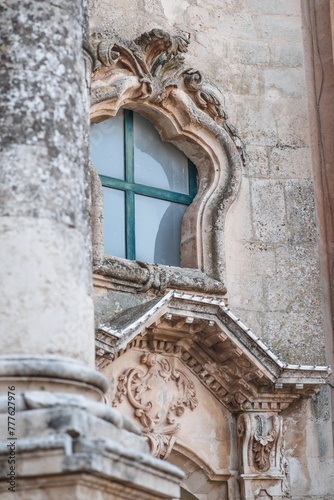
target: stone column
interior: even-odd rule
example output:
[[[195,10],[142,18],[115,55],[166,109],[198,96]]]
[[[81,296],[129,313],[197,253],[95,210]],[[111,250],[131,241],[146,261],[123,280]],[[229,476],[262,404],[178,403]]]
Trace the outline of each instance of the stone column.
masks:
[[[69,1],[63,0],[49,1],[8,0],[1,8],[1,44],[3,50],[0,73],[1,95],[0,125],[1,129],[0,218],[1,258],[0,281],[3,285],[0,302],[1,351],[7,354],[40,354],[68,356],[94,366],[93,307],[91,293],[91,272],[87,256],[87,231],[85,169],[87,162],[84,140],[85,114],[83,95],[82,8],[80,0]]]
[[[97,493],[105,499],[128,498],[179,498],[180,471],[148,456],[148,445],[135,427],[117,412],[99,402],[108,385],[106,379],[94,369],[94,339],[88,202],[87,105],[86,76],[83,47],[83,26],[87,23],[82,0],[6,0],[0,7],[1,60],[0,71],[1,100],[0,105],[1,164],[0,177],[0,280],[1,284],[0,309],[0,499],[7,499],[15,491],[15,498],[28,500],[42,496],[46,499],[94,499]]]

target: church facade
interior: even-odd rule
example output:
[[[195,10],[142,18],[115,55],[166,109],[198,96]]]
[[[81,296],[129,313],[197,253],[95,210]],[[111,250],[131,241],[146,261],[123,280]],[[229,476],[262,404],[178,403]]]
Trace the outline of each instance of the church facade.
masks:
[[[333,181],[332,122],[334,70],[333,66],[332,1],[269,0],[197,1],[101,0],[45,3],[12,0],[2,8],[3,60],[1,70],[2,106],[1,237],[3,294],[1,301],[1,469],[0,498],[52,498],[247,500],[334,500],[332,268],[333,264]]]

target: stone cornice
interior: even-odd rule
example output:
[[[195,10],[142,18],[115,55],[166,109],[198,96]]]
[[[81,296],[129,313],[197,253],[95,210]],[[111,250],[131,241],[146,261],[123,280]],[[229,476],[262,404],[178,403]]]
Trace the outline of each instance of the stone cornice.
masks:
[[[179,358],[210,392],[230,411],[253,410],[260,412],[277,412],[286,408],[292,402],[302,396],[310,396],[325,382],[331,371],[329,367],[319,366],[290,365],[283,362],[273,353],[231,312],[222,299],[171,291],[161,299],[154,299],[148,303],[116,318],[108,325],[101,325],[96,332],[97,357],[103,365],[107,359],[113,360],[132,348]]]

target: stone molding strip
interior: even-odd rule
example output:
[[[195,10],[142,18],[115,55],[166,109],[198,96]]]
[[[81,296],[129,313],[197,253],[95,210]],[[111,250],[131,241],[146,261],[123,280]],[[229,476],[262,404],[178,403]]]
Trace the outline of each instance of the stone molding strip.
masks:
[[[129,289],[138,293],[152,291],[159,295],[165,294],[167,289],[192,290],[199,292],[220,295],[226,294],[226,288],[222,282],[214,279],[198,269],[182,268],[157,264],[147,264],[142,262],[132,261],[116,257],[108,256],[104,256],[104,258],[96,261],[93,270],[96,275],[105,277],[115,289]]]
[[[170,463],[156,459],[149,454],[138,451],[134,451],[111,439],[96,439],[85,437],[73,439],[67,434],[54,435],[20,439],[16,440],[16,455],[18,460],[22,460],[25,454],[30,455],[30,467],[23,470],[19,480],[18,490],[21,483],[35,476],[37,468],[45,456],[43,475],[39,471],[40,478],[58,477],[62,483],[64,475],[72,479],[73,484],[77,483],[76,473],[84,473],[109,480],[111,491],[121,483],[123,491],[126,483],[133,487],[137,485],[141,488],[137,493],[136,498],[169,498],[170,488],[175,489],[173,497],[177,494],[179,487],[179,481],[184,478],[185,473]],[[0,443],[0,465],[7,463],[8,455],[7,443]],[[158,482],[162,490],[160,495],[151,496],[155,491],[150,489]],[[7,488],[7,484],[0,487],[0,492]],[[34,461],[34,455],[38,452],[38,459]],[[48,460],[51,451],[53,460]],[[132,484],[128,483],[130,474]]]
[[[47,378],[55,379],[70,380],[90,385],[105,393],[109,386],[109,382],[102,374],[86,365],[82,362],[69,358],[52,356],[48,357],[38,356],[32,356],[15,355],[11,356],[0,356],[0,380],[3,378],[16,377]]]
[[[323,373],[330,375],[332,371],[329,365],[305,365],[301,364],[297,365],[289,364],[280,360],[258,337],[233,314],[223,299],[192,294],[171,290],[148,311],[138,319],[134,321],[126,328],[122,332],[114,330],[105,324],[99,326],[98,331],[103,331],[112,335],[122,341],[115,346],[117,350],[123,349],[125,343],[130,342],[133,337],[131,333],[136,331],[138,327],[142,325],[156,313],[163,305],[168,303],[172,298],[188,300],[192,302],[220,306],[223,310],[245,333],[262,351],[274,361],[278,368],[283,369],[288,374],[287,370],[291,370],[289,376],[293,377],[296,373],[307,376],[301,372]]]
[[[56,393],[45,391],[26,391],[16,396],[16,411],[21,411],[60,407],[69,407],[82,409],[95,416],[113,424],[120,429],[125,429],[140,436],[141,430],[123,415],[106,404],[88,400],[85,396],[63,393]],[[8,413],[8,406],[7,395],[0,395],[0,413]]]
[[[56,434],[58,435],[43,436],[32,438],[17,439],[16,446],[17,453],[24,453],[61,448],[65,450],[65,455],[69,457],[78,454],[82,454],[86,453],[91,455],[94,450],[97,455],[101,452],[116,454],[137,463],[137,468],[141,465],[151,467],[163,473],[170,474],[180,479],[184,479],[184,472],[177,467],[165,461],[157,459],[146,453],[132,450],[123,446],[119,443],[107,438],[103,439],[80,438],[76,440],[73,454],[73,439],[67,434]],[[2,455],[8,456],[8,450],[7,443],[3,442],[0,445],[0,460]],[[71,468],[75,465],[74,462]]]
[[[274,354],[243,322],[233,314],[229,307],[227,307],[224,300],[213,298],[215,297],[208,297],[174,291],[173,296],[177,298],[185,299],[202,303],[219,305],[230,318],[237,323],[240,328],[270,357],[271,357],[280,368],[284,368],[287,374],[286,370],[291,370],[291,376],[295,372],[305,371],[326,372],[330,375],[332,371],[329,365],[306,365],[298,364],[300,365],[289,364],[280,360],[279,357]]]

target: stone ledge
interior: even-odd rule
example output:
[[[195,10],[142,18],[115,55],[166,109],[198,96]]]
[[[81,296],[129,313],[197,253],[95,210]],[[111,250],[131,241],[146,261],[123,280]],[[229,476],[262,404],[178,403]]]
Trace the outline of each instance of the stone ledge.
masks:
[[[87,401],[85,409],[83,399],[75,396],[71,406],[69,394],[54,394],[32,391],[19,396],[25,400],[26,410],[16,412],[16,438],[13,445],[15,453],[15,471],[17,492],[26,484],[31,491],[45,489],[43,498],[54,498],[54,487],[49,491],[51,478],[58,479],[58,487],[63,488],[63,478],[70,475],[74,479],[67,484],[64,494],[59,493],[59,498],[65,498],[69,487],[76,487],[78,479],[84,474],[92,481],[104,481],[99,488],[103,494],[102,499],[136,498],[133,493],[139,491],[138,498],[157,499],[179,499],[179,482],[184,476],[183,472],[174,466],[153,458],[148,452],[149,447],[144,437],[140,436],[136,427],[128,422],[126,418],[104,405]],[[9,470],[8,457],[8,440],[0,442],[0,469],[2,477],[6,477]],[[6,498],[8,485],[3,480],[0,484],[0,499]],[[67,498],[74,499],[95,497],[96,485],[83,498],[75,494]],[[132,492],[130,496],[122,496],[118,490],[122,486]],[[93,411],[105,408],[104,414],[98,417],[90,412],[93,406]],[[6,419],[6,414],[2,413],[0,420]]]
[[[173,289],[186,290],[217,295],[222,295],[226,294],[226,288],[223,283],[210,277],[198,269],[174,267],[157,264],[151,264],[123,259],[116,257],[104,256],[104,258],[97,260],[94,265],[93,270],[95,274],[95,286],[118,290],[136,292],[136,293],[152,291],[159,295],[163,295],[167,289]]]
[[[175,499],[179,498],[179,482],[184,476],[183,472],[174,466],[156,459],[145,453],[135,452],[126,448],[119,443],[108,439],[94,440],[87,438],[73,440],[68,435],[44,436],[40,438],[16,440],[17,490],[21,490],[25,483],[30,483],[30,489],[46,490],[50,489],[50,479],[58,482],[51,488],[53,496],[55,486],[61,488],[65,479],[67,493],[69,487],[76,486],[85,477],[92,483],[91,490],[92,496],[96,494],[96,481],[100,482],[100,489],[104,494],[103,498],[108,500],[119,498]],[[2,470],[6,469],[8,452],[5,445],[0,447],[0,466]],[[7,493],[7,483],[1,482],[0,487],[0,499],[6,498]],[[135,496],[122,496],[120,488],[129,490]],[[74,496],[68,498],[89,498]],[[45,499],[52,498],[45,494]]]

